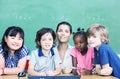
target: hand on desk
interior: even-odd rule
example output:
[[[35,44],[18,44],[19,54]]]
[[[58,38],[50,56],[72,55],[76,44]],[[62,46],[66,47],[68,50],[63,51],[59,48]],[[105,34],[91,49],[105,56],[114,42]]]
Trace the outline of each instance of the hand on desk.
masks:
[[[79,75],[87,75],[92,74],[92,71],[90,70],[86,70],[88,69],[83,68],[81,74]]]
[[[0,69],[0,75],[2,75],[2,69]]]
[[[72,70],[72,68],[70,67],[65,67],[62,71],[62,73],[67,74],[71,72]]]
[[[92,74],[96,74],[100,73],[100,71],[101,67],[98,65],[97,65],[93,68],[92,73]]]
[[[54,76],[55,75],[54,71],[49,71],[45,72],[47,76]]]

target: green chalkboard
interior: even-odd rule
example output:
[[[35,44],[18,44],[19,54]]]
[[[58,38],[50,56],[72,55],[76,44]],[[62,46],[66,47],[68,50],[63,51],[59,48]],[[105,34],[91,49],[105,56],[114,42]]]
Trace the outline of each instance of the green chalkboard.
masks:
[[[25,43],[31,50],[35,49],[35,43],[34,41],[36,33],[37,30],[43,27],[51,27],[55,30],[57,24],[62,21],[66,21],[70,22],[73,27],[73,31],[75,31],[77,27],[82,27],[86,29],[91,25],[94,23],[100,23],[104,25],[108,28],[109,32],[109,37],[111,41],[111,43],[110,44],[113,49],[114,50],[118,53],[120,53],[120,40],[119,42],[120,36],[120,30],[119,32],[120,24],[120,0],[0,0],[0,38],[1,40],[4,30],[8,27],[14,25],[19,26],[23,28],[25,32]],[[70,43],[73,45],[74,45],[71,37]]]

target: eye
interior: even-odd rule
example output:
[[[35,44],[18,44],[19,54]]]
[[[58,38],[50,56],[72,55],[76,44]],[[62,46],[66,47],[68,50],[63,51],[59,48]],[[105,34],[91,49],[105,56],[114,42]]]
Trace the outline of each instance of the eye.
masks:
[[[51,41],[54,39],[50,38],[48,39]]]
[[[80,41],[80,45],[81,44],[85,42]]]
[[[13,36],[11,36],[11,39],[15,39],[15,37]]]
[[[46,41],[46,39],[41,39],[42,41]]]
[[[86,37],[89,38],[90,38],[90,36]]]
[[[59,29],[58,32],[62,32],[62,29]]]
[[[94,35],[93,38],[94,38],[98,37]]]
[[[11,39],[15,39],[13,36]]]
[[[17,40],[23,40],[21,37]]]
[[[67,33],[69,33],[69,31],[67,30],[64,31]]]

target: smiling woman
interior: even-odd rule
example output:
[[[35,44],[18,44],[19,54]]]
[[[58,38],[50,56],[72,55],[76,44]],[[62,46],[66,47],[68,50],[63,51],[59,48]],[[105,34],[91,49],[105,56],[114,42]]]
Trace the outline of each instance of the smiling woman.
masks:
[[[24,45],[24,30],[23,32],[22,28],[14,26],[10,26],[12,27],[8,27],[5,32],[2,39],[0,46],[0,59],[3,61],[0,61],[0,75],[3,74],[18,74],[19,72],[23,72],[25,67],[27,54],[29,53],[29,51],[27,47],[25,46]]]
[[[62,73],[71,73],[72,69],[72,58],[70,54],[71,53],[71,49],[74,48],[69,44],[69,40],[72,35],[72,28],[71,24],[65,21],[61,21],[63,22],[58,23],[56,30],[56,33],[58,41],[58,45],[57,45],[55,50],[58,52],[54,52],[59,55],[57,56],[59,56],[62,63],[61,62]]]

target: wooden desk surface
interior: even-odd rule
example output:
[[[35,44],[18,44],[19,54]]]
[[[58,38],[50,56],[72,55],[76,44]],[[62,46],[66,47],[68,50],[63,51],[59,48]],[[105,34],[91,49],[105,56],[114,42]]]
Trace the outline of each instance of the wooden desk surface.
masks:
[[[2,75],[1,77],[0,75],[0,79],[29,79],[26,77],[20,77],[20,78],[16,75]]]
[[[93,75],[81,75],[81,78],[79,79],[118,79],[112,76],[105,76]],[[27,77],[22,77],[18,78],[18,76],[16,75],[2,75],[1,77],[0,75],[0,79],[28,79]]]
[[[94,75],[86,75],[82,76],[82,74],[80,79],[118,79],[118,78],[111,76],[106,76]]]

